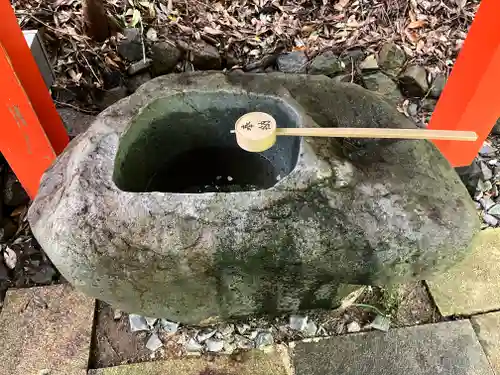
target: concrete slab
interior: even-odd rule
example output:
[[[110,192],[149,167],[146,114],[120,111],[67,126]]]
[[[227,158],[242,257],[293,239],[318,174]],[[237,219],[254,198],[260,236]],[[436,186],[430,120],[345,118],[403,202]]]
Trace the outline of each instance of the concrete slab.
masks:
[[[485,352],[489,360],[491,365],[497,374],[500,374],[500,312],[474,316],[471,320],[474,329]]]
[[[458,315],[468,315],[500,309],[500,229],[487,229],[480,233],[474,243],[472,252],[466,259],[442,275],[438,275],[427,282],[429,289],[440,312],[443,316]]]
[[[326,374],[345,375],[358,375],[362,374],[377,375],[434,375],[438,374],[457,375],[494,375],[493,371],[469,321],[465,320],[396,329],[386,333],[380,332],[370,332],[341,336],[316,342],[296,344],[292,357],[296,375],[322,375]]]
[[[232,357],[222,356],[209,359],[204,357],[191,357],[179,359],[126,365],[94,370],[89,370],[89,375],[287,375],[291,374],[287,363],[289,363],[288,354],[283,347],[278,347],[273,353],[265,353],[257,350],[239,354],[237,358],[233,356]]]
[[[89,357],[94,310],[94,300],[75,291],[68,285],[59,285],[25,289],[9,290],[6,296],[4,306],[0,314],[0,375],[38,375],[46,373],[52,375],[82,375],[86,374]]]

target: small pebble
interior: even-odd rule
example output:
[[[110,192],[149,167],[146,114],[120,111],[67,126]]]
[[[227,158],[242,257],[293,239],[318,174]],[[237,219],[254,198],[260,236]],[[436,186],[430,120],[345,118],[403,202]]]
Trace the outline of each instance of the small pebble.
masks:
[[[129,314],[129,322],[131,330],[131,332],[145,331],[149,330],[149,328],[147,322],[145,318],[139,315],[133,314]]]
[[[42,369],[41,371],[40,369],[39,375],[49,375],[51,374],[51,370],[47,369]]]
[[[215,335],[216,331],[217,330],[208,330],[210,331],[205,331],[197,335],[197,340],[200,344],[201,343],[205,341]]]
[[[272,334],[268,332],[259,332],[257,336],[255,341],[255,345],[257,349],[261,349],[267,346],[273,345],[274,344],[274,340]]]
[[[146,348],[153,352],[154,352],[163,346],[163,344],[156,333],[153,333],[149,338],[146,344]]]
[[[360,324],[354,321],[347,325],[347,332],[351,333],[358,332],[361,330]]]
[[[500,204],[495,204],[488,210],[488,214],[495,216],[496,218],[500,218]]]
[[[496,226],[498,223],[498,219],[497,219],[493,216],[487,213],[485,213],[484,212],[483,217],[484,222],[491,226]]]
[[[179,324],[165,319],[161,319],[160,322],[161,325],[164,331],[169,334],[173,334],[177,332],[179,327]]]
[[[224,353],[227,354],[232,354],[237,348],[236,344],[233,342],[225,341],[224,344]]]
[[[251,340],[255,339],[257,337],[258,333],[258,331],[253,331],[248,334],[247,335]]]
[[[309,337],[315,336],[318,330],[317,325],[313,322],[311,321],[307,323],[307,325],[303,331],[306,336]]]
[[[492,185],[491,181],[487,180],[488,181],[479,180],[478,182],[477,189],[483,192],[486,192],[492,189],[493,186]]]
[[[114,314],[113,319],[116,320],[120,320],[123,315],[123,312],[122,311],[118,309],[114,309]]]
[[[482,175],[483,175],[483,180],[488,180],[492,179],[493,175],[493,173],[486,163],[482,162],[481,162],[480,166]]]
[[[228,176],[227,179],[229,182],[233,181],[233,178],[230,176]]]
[[[498,159],[492,159],[488,161],[488,164],[494,166],[498,163]]]
[[[388,331],[390,327],[391,321],[388,317],[381,315],[377,315],[375,319],[370,325],[370,327],[378,330],[386,332]]]
[[[307,324],[308,318],[307,316],[294,315],[290,315],[290,322],[289,324],[291,328],[295,330],[302,331],[306,328]]]
[[[474,200],[479,201],[483,196],[483,191],[481,190],[477,190],[474,195]]]
[[[245,337],[240,335],[236,335],[235,337],[235,341],[234,342],[237,347],[241,349],[251,349],[255,347],[254,342],[251,340]]]
[[[246,324],[241,324],[243,325],[237,325],[236,328],[239,334],[240,333],[242,335],[248,330],[251,328],[250,325]]]
[[[223,337],[227,337],[233,334],[235,329],[233,324],[229,324],[225,325],[220,328],[219,327],[219,331]]]
[[[408,107],[408,114],[413,117],[417,115],[418,111],[418,105],[414,103],[410,103]]]
[[[479,202],[480,202],[481,206],[487,211],[492,207],[496,204],[495,203],[491,198],[486,196],[486,197],[481,198]]]
[[[494,156],[496,151],[497,150],[488,143],[489,142],[484,142],[483,145],[480,150],[479,153],[481,156]]]
[[[211,352],[219,352],[223,350],[224,346],[224,340],[208,339],[206,341],[206,346],[208,351]]]
[[[158,319],[156,318],[145,317],[145,319],[147,323],[151,330],[153,328],[155,324]]]
[[[190,338],[186,344],[186,351],[189,352],[200,352],[203,348],[195,339],[191,338]]]

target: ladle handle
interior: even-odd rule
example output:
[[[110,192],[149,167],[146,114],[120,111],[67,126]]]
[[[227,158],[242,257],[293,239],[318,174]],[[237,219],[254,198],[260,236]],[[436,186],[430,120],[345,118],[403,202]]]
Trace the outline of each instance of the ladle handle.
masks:
[[[276,136],[302,136],[325,137],[367,138],[380,138],[403,139],[422,139],[445,140],[468,141],[476,141],[478,137],[476,133],[472,131],[433,130],[423,129],[400,129],[378,128],[280,128],[276,129]]]

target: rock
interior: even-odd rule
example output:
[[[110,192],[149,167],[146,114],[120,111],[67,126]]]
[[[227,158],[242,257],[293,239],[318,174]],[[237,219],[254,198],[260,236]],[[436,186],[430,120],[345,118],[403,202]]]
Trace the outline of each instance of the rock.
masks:
[[[199,343],[202,343],[208,339],[214,336],[217,331],[213,329],[210,329],[198,334],[196,338]]]
[[[3,253],[3,261],[6,266],[10,269],[14,269],[16,267],[17,261],[17,256],[16,252],[7,246],[4,250]]]
[[[426,98],[421,101],[421,108],[428,111],[434,111],[437,101],[434,99],[430,99]]]
[[[354,321],[347,325],[347,332],[350,333],[358,332],[362,329],[361,328],[358,322]]]
[[[274,344],[274,340],[272,334],[269,332],[259,332],[255,339],[255,346],[257,349],[261,349]]]
[[[326,51],[319,55],[314,58],[310,63],[308,70],[308,74],[318,75],[322,74],[331,77],[343,72],[345,67],[343,63],[338,56],[331,51]]]
[[[309,317],[305,316],[292,315],[291,317],[290,315],[290,320],[289,324],[291,329],[301,331],[305,329],[307,326],[307,322],[308,318]]]
[[[222,337],[228,337],[232,335],[234,333],[235,329],[233,324],[225,324],[225,325],[220,328],[219,329],[220,334],[221,332]]]
[[[163,346],[163,344],[160,339],[156,333],[152,333],[149,338],[146,344],[146,348],[153,352],[154,352],[159,349]]]
[[[304,330],[303,331],[306,337],[310,337],[315,336],[317,331],[318,331],[317,325],[313,322],[311,321],[309,322],[308,322]]]
[[[247,324],[243,324],[241,325],[237,325],[236,328],[239,334],[240,333],[242,335],[246,333],[251,327]]]
[[[500,119],[498,120],[497,121],[493,127],[492,132],[492,134],[496,135],[500,135]]]
[[[158,35],[157,31],[153,28],[150,28],[146,33],[146,37],[148,41],[153,42],[159,41],[158,40]]]
[[[120,40],[117,47],[118,54],[123,58],[129,61],[135,61],[143,59],[143,49],[141,39],[141,33],[140,29],[136,28],[128,28],[123,30],[124,39]]]
[[[434,79],[431,86],[429,96],[436,99],[439,98],[445,86],[447,78],[444,74],[438,74]]]
[[[374,284],[421,280],[458,262],[467,252],[480,224],[473,202],[454,170],[430,141],[400,140],[297,138],[283,137],[265,155],[272,164],[236,148],[230,131],[240,114],[257,108],[274,114],[278,122],[290,126],[415,128],[414,124],[379,96],[356,85],[334,83],[328,77],[274,73],[269,75],[204,72],[161,76],[145,84],[141,90],[101,113],[86,133],[73,140],[42,178],[39,191],[27,214],[34,235],[61,274],[78,289],[124,311],[186,323],[215,322],[233,316],[282,313],[297,314],[299,309],[336,307],[349,292],[339,283]],[[232,181],[216,180],[216,176],[231,176]]]
[[[378,64],[383,71],[388,74],[392,76],[397,76],[401,70],[406,60],[406,56],[404,51],[397,45],[391,42],[383,45],[378,55]]]
[[[9,218],[5,218],[0,220],[0,243],[5,242],[6,242],[13,237],[16,233],[18,228],[16,224]]]
[[[142,316],[134,314],[129,314],[129,321],[131,332],[146,331],[150,330],[149,329],[146,319]]]
[[[122,311],[118,309],[114,309],[113,312],[113,319],[116,321],[121,319],[123,315],[123,312]]]
[[[0,255],[0,282],[5,282],[10,280],[7,267],[6,266],[2,261],[2,257]]]
[[[152,77],[150,73],[149,72],[145,72],[145,73],[135,75],[127,80],[127,88],[129,92],[129,93],[133,93],[141,86],[152,79]]]
[[[341,74],[333,77],[332,78],[333,81],[337,83],[352,83],[353,77],[351,74]]]
[[[141,73],[149,69],[150,65],[151,67],[152,60],[148,58],[148,59],[145,60],[143,59],[139,61],[133,63],[129,66],[127,70],[127,74],[131,76]]]
[[[424,67],[415,65],[406,68],[404,72],[398,77],[401,89],[406,96],[411,97],[421,97],[425,96],[429,88],[427,80],[427,73]]]
[[[191,52],[192,62],[195,68],[201,70],[217,70],[221,69],[221,57],[217,48],[203,41],[197,41],[191,48]]]
[[[171,321],[165,319],[161,319],[160,322],[161,326],[165,332],[169,334],[173,334],[177,332],[179,327],[179,324],[175,322],[171,322]]]
[[[96,103],[97,107],[101,110],[103,110],[119,101],[127,96],[128,94],[127,88],[124,86],[119,86],[109,90],[102,91],[101,94]]]
[[[394,104],[400,103],[403,98],[397,85],[393,80],[381,72],[377,72],[363,77],[364,82],[365,86],[368,90],[375,91],[384,97],[388,101]]]
[[[224,346],[224,341],[222,340],[212,339],[208,339],[206,342],[206,347],[209,352],[219,352],[223,350]]]
[[[25,204],[29,203],[29,197],[19,181],[15,175],[12,170],[8,169],[4,181],[3,202],[5,205],[14,207]]]
[[[373,322],[370,325],[371,328],[385,332],[389,331],[391,321],[388,317],[381,315],[377,315]]]
[[[488,157],[492,157],[496,155],[496,148],[494,148],[491,144],[486,141],[485,141],[479,151],[479,153],[481,156]]]
[[[483,213],[482,217],[484,222],[491,226],[495,226],[498,225],[498,219],[495,217],[487,213]]]
[[[495,216],[496,218],[500,218],[500,204],[495,204],[488,210],[488,214]]]
[[[197,341],[192,338],[190,338],[187,342],[185,347],[187,352],[198,352],[202,351],[203,347],[203,346],[198,343]]]
[[[358,67],[363,59],[365,58],[365,52],[361,49],[352,49],[343,52],[340,56],[340,58],[343,64],[344,71],[352,73],[358,70]]]
[[[487,192],[493,188],[491,181],[484,181],[480,179],[477,184],[477,190],[484,192]]]
[[[372,55],[367,56],[360,64],[360,69],[363,70],[375,70],[379,68],[379,67],[376,56],[372,54]]]
[[[146,322],[150,330],[152,330],[158,319],[157,318],[145,317]]]
[[[245,337],[240,335],[236,335],[235,338],[235,345],[240,349],[244,349],[246,350],[255,348],[255,345],[253,341]]]
[[[408,107],[408,114],[413,117],[414,116],[416,116],[418,112],[418,105],[415,103],[410,103]]]
[[[173,44],[165,41],[156,43],[151,47],[152,56],[153,72],[155,76],[171,73],[174,69],[181,57],[181,53],[177,47]]]
[[[483,180],[489,180],[493,178],[493,172],[485,162],[481,161],[480,164],[481,171],[483,178]]]
[[[39,284],[49,284],[53,281],[55,276],[57,276],[57,272],[56,271],[51,265],[47,264],[42,264],[39,268],[34,274],[30,276],[30,278],[34,283]]]
[[[284,73],[297,73],[302,74],[306,73],[307,69],[308,59],[304,52],[300,51],[293,51],[293,52],[280,55],[277,59],[277,64],[278,70]]]
[[[58,108],[57,111],[63,122],[67,131],[69,136],[73,138],[87,130],[90,125],[95,118],[95,116],[90,114],[80,112],[72,108]]]
[[[480,203],[483,208],[487,211],[489,208],[495,205],[495,202],[489,197],[484,197],[480,199]]]

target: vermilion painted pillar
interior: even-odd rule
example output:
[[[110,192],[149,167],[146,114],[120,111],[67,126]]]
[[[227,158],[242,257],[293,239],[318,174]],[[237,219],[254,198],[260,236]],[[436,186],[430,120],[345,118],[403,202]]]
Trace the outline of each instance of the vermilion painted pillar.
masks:
[[[453,166],[466,166],[471,164],[500,115],[500,23],[499,19],[500,9],[500,0],[482,0],[480,6],[465,42],[431,119],[429,129],[467,130],[474,131],[478,134],[478,140],[474,142],[446,141],[434,141],[435,144]]]
[[[0,107],[0,150],[9,163],[14,172],[32,198],[36,195],[41,175],[59,153],[63,151],[69,140],[67,133],[56,110],[52,99],[24,37],[10,4],[10,0],[0,0],[0,46]]]

